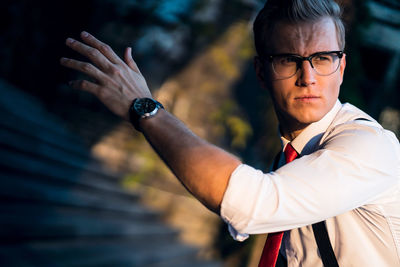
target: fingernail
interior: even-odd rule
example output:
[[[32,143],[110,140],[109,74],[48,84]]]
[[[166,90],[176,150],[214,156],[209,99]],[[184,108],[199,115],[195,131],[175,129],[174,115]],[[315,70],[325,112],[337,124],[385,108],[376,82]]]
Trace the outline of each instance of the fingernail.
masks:
[[[74,39],[70,38],[67,38],[66,42],[70,44],[74,42]]]
[[[65,57],[61,57],[63,58],[60,58],[60,62],[65,62],[67,59]]]
[[[82,31],[82,33],[81,33],[83,37],[88,37],[89,35],[86,31]]]

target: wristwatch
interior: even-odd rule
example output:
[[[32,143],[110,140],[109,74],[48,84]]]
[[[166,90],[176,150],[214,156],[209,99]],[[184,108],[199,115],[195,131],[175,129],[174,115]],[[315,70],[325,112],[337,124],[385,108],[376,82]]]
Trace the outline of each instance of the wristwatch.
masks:
[[[155,116],[160,108],[164,109],[163,105],[159,102],[153,99],[149,98],[137,98],[133,100],[129,110],[129,115],[130,121],[135,128],[136,130],[141,131],[140,127],[139,126],[140,120],[143,119],[149,118]]]

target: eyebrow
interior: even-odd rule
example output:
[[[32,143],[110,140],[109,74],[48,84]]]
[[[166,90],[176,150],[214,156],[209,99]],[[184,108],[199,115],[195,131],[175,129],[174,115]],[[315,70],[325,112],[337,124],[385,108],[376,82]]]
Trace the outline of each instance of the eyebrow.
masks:
[[[280,53],[278,54],[271,54],[267,55],[268,57],[271,56],[291,56],[304,57],[298,54],[290,53]],[[341,50],[333,50],[331,51],[320,51],[312,54],[308,56],[305,57],[309,57],[320,54],[331,53],[344,52]]]

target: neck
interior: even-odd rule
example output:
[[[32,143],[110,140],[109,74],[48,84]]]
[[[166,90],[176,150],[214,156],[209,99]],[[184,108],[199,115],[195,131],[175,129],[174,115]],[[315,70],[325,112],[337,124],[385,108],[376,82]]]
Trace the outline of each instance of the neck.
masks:
[[[291,141],[295,139],[309,124],[310,123],[302,123],[292,118],[286,118],[281,114],[277,112],[277,115],[279,123],[279,129],[282,136],[288,140]]]
[[[285,138],[290,141],[293,141],[307,126],[311,124],[312,123],[303,123],[297,120],[290,116],[284,114],[279,111],[275,105],[275,110],[279,124],[279,128],[281,135]]]
[[[280,129],[281,135],[285,138],[290,141],[292,141],[309,125],[303,125],[295,127],[288,127],[283,123],[280,124]]]

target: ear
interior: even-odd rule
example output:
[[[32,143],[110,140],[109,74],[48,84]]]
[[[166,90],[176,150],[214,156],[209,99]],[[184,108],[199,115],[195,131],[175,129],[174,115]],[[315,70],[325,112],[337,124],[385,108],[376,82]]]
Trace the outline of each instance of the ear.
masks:
[[[257,78],[261,87],[264,89],[267,89],[266,82],[266,73],[264,65],[261,61],[260,57],[259,56],[255,56],[254,58],[254,62],[253,62]]]
[[[346,65],[346,55],[344,52],[342,59],[341,58],[340,69],[340,80],[341,78],[340,84],[342,84],[343,80],[344,72]]]

